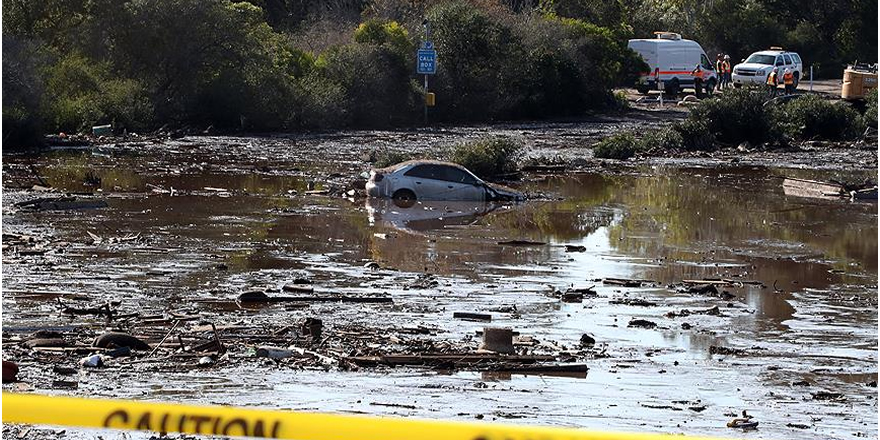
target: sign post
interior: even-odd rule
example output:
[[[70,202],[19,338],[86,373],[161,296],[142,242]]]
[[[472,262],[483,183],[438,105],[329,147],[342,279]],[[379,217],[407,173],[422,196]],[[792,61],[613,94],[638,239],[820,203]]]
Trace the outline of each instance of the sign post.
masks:
[[[421,47],[417,53],[417,73],[424,75],[424,92],[425,96],[424,103],[424,123],[427,127],[428,121],[428,106],[429,102],[428,81],[428,76],[436,73],[436,68],[437,58],[433,43],[430,39],[430,26],[428,20],[426,19],[422,22],[425,29],[425,37]],[[433,106],[433,99],[431,103]]]

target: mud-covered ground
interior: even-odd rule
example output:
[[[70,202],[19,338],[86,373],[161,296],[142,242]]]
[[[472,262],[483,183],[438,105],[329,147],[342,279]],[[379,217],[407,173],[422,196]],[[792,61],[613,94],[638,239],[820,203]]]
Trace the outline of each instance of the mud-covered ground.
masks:
[[[5,156],[3,167],[3,359],[19,362],[21,382],[4,385],[4,390],[337,412],[552,425],[597,429],[768,438],[877,438],[877,203],[786,197],[781,184],[783,176],[847,180],[876,179],[876,149],[811,144],[797,151],[742,153],[727,149],[706,157],[644,159],[628,164],[594,159],[588,145],[620,128],[649,128],[676,116],[670,112],[649,110],[584,122],[260,137],[208,137],[132,142],[33,156]],[[512,186],[544,197],[516,206],[424,202],[408,208],[362,198],[360,190],[371,152],[390,150],[440,156],[455,142],[487,134],[516,136],[526,147],[524,162],[563,163],[566,171],[554,174],[526,173]],[[479,349],[479,331],[488,326],[512,327],[518,356],[538,363],[445,361],[430,365],[386,366],[395,355],[467,355]],[[114,358],[90,346],[106,330],[123,330],[148,342],[152,349]],[[41,210],[15,203],[64,194],[107,203],[99,209]],[[92,438],[96,432],[7,426],[4,434],[54,438]],[[235,301],[244,292],[300,298],[293,302],[250,304]],[[745,409],[759,424],[757,431],[744,432],[725,425]],[[31,347],[36,331],[48,330],[67,347]],[[262,346],[297,349],[294,356],[278,360],[257,356]],[[104,368],[81,368],[79,360],[94,352],[104,354]],[[491,322],[459,319],[456,311],[491,315]],[[309,335],[306,319],[321,319],[321,333]],[[33,185],[52,186],[55,190],[35,191]],[[611,278],[641,281],[618,285]]]

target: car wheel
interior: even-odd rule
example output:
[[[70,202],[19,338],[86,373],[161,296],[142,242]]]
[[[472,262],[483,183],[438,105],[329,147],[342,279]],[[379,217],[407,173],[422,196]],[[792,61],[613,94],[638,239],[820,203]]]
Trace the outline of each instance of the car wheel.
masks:
[[[399,189],[393,194],[392,198],[396,206],[401,207],[409,207],[413,206],[416,202],[417,198],[414,192],[408,189]]]
[[[641,86],[636,87],[637,92],[641,94],[646,94],[649,92],[649,88],[647,86],[643,86],[639,85]]]
[[[705,93],[708,97],[712,95],[715,89],[716,85],[716,80],[712,79],[707,82],[705,90]]]
[[[678,95],[680,88],[679,82],[677,78],[674,78],[665,84],[665,92],[669,95],[674,96]]]
[[[795,89],[798,87],[799,83],[799,72],[794,72],[793,77],[793,88]]]

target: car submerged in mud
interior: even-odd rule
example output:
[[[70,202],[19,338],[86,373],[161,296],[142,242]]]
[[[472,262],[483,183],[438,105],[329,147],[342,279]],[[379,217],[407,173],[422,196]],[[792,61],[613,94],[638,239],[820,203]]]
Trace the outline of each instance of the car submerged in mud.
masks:
[[[403,202],[430,201],[523,201],[525,196],[518,191],[499,185],[488,183],[477,177],[463,166],[448,162],[424,160],[414,160],[403,162],[389,167],[372,170],[365,189],[369,196],[375,198],[388,198]]]

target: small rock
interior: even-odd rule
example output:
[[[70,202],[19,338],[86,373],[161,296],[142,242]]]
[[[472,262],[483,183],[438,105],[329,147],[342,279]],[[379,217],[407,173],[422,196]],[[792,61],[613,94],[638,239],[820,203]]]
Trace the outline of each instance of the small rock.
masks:
[[[684,330],[688,330],[692,328],[692,325],[686,322],[685,322],[681,324],[681,328]]]
[[[237,301],[242,302],[263,302],[267,301],[269,297],[265,292],[259,291],[249,291],[243,293],[238,296]]]
[[[19,366],[15,363],[10,361],[2,360],[2,383],[8,383],[17,381],[17,375],[19,371]]]
[[[759,423],[759,422],[748,419],[737,418],[727,423],[727,427],[739,429],[748,430],[756,429]]]
[[[591,346],[595,345],[596,341],[591,335],[587,334],[583,334],[580,339],[580,344],[583,346]]]
[[[718,295],[718,291],[716,287],[712,284],[703,284],[699,285],[691,286],[687,291],[688,293],[692,293],[706,295]]]
[[[198,361],[198,365],[201,366],[207,366],[213,364],[214,362],[213,358],[210,356],[202,356]]]
[[[291,350],[282,348],[267,346],[263,346],[256,349],[256,357],[262,357],[272,359],[283,359],[293,357],[299,357],[301,353]]]
[[[586,251],[586,247],[585,246],[575,245],[567,245],[565,246],[566,252],[572,253],[575,252],[581,252],[581,253]]]

